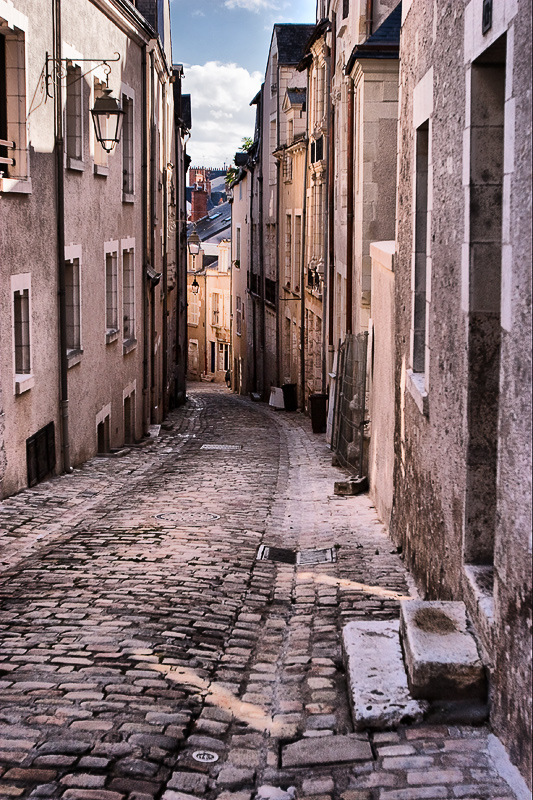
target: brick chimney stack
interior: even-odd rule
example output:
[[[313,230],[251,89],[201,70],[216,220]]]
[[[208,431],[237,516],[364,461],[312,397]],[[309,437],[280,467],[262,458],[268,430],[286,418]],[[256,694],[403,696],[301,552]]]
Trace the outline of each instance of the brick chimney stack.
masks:
[[[207,192],[201,188],[195,188],[191,194],[191,221],[194,222],[206,216],[208,212],[207,208],[208,196]]]

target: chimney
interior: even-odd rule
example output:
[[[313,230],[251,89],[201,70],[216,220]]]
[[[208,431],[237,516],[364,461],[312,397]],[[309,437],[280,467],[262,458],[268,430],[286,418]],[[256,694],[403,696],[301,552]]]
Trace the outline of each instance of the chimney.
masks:
[[[207,193],[204,189],[198,188],[191,191],[191,221],[194,222],[208,215],[207,206],[208,197]]]

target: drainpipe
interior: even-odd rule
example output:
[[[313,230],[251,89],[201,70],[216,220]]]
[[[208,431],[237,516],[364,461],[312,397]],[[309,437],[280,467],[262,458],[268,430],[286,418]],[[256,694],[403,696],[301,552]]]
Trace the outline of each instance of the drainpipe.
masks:
[[[166,82],[163,86],[162,108],[163,112],[163,139],[162,144],[164,156],[163,195],[163,294],[162,349],[162,380],[163,394],[162,398],[163,412],[163,418],[167,415],[169,406],[168,375],[169,344],[168,339],[168,285],[168,171],[167,160],[168,152],[167,129],[167,86]]]
[[[328,93],[330,110],[329,135],[328,147],[329,151],[328,198],[328,244],[329,248],[328,257],[328,284],[329,288],[328,301],[328,351],[331,368],[334,349],[334,326],[335,304],[335,241],[334,208],[335,162],[335,106],[331,101],[331,84]],[[335,70],[336,58],[336,14],[332,13],[332,44],[330,58],[330,83]]]
[[[155,217],[157,196],[155,174],[156,166],[155,162],[156,152],[155,142],[156,138],[156,133],[154,117],[155,109],[155,73],[154,54],[152,49],[150,53],[150,154],[149,162],[150,170],[150,264],[155,271],[155,254],[156,250],[155,239]],[[156,295],[154,281],[150,281],[150,365],[151,381],[150,404],[150,422],[156,423],[155,413],[157,384],[156,383],[155,332],[156,332],[156,319],[155,315]]]
[[[148,168],[148,139],[149,117],[147,81],[147,47],[143,44],[142,49],[142,108],[145,115],[141,126],[142,168],[142,250],[143,254],[142,273],[143,321],[143,434],[148,435],[150,420],[149,385],[149,319],[148,284],[147,267],[150,261],[148,230],[148,179],[149,175]]]
[[[347,156],[347,262],[346,266],[347,270],[347,281],[346,292],[347,296],[346,309],[346,333],[351,335],[352,331],[353,297],[353,240],[354,218],[354,178],[353,174],[354,162],[354,154],[353,150],[354,142],[354,85],[352,77],[348,77],[348,101]]]
[[[67,474],[72,472],[70,453],[69,418],[67,339],[65,261],[65,212],[63,111],[61,66],[62,49],[61,44],[61,0],[53,0],[53,42],[54,64],[54,114],[56,169],[56,199],[57,237],[59,320],[60,376],[60,404],[63,469]]]
[[[321,388],[322,393],[326,393],[327,385],[327,312],[329,295],[333,292],[333,285],[329,284],[328,262],[330,231],[330,219],[331,215],[329,201],[330,176],[333,171],[330,164],[329,154],[332,135],[332,131],[328,130],[328,149],[326,154],[326,163],[325,190],[323,194],[323,205],[327,219],[326,234],[324,238],[323,258],[324,270],[322,309]],[[331,54],[326,59],[326,66],[325,85],[322,90],[326,92],[326,119],[328,119],[330,114],[331,100],[329,88],[331,75]],[[324,45],[327,46],[325,38]]]
[[[254,245],[254,219],[253,215],[254,181],[254,175],[255,169],[252,165],[251,173],[250,196],[250,225],[249,248],[249,254],[248,275],[252,275],[253,269]],[[257,378],[256,325],[256,310],[254,297],[251,294],[252,316],[252,371],[253,369],[252,383],[255,392],[257,390]]]
[[[276,299],[276,371],[277,385],[281,387],[281,369],[280,346],[280,322],[279,283],[280,243],[280,201],[281,189],[280,185],[281,171],[281,164],[279,159],[276,159]],[[276,149],[280,148],[280,105],[279,101],[280,93],[280,66],[278,62],[277,66],[276,83],[277,87],[276,94]]]
[[[372,18],[373,4],[373,0],[366,0],[365,27],[366,25],[366,39],[370,38],[372,34],[372,26],[373,22]]]
[[[306,106],[306,139],[304,173],[304,189],[302,215],[301,269],[300,278],[300,313],[301,317],[300,332],[300,371],[301,393],[301,410],[305,411],[305,382],[306,378],[305,365],[305,309],[306,263],[306,238],[307,186],[309,163],[309,100],[310,82],[309,67],[307,73]]]

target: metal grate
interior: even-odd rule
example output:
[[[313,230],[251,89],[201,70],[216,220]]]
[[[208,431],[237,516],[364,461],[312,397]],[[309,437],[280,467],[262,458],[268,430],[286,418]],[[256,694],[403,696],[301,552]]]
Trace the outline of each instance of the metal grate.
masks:
[[[233,451],[238,451],[242,450],[242,445],[235,445],[213,444],[203,444],[200,449],[205,450],[210,450]]]
[[[265,545],[261,545],[258,550],[257,557],[258,560],[268,560],[280,563],[293,564],[297,564],[297,553],[293,550]]]
[[[188,524],[193,526],[209,522],[220,519],[220,515],[201,511],[171,511],[155,515],[155,518],[180,523],[186,525]]]
[[[261,545],[258,550],[257,555],[257,560],[268,560],[276,562],[297,565],[310,565],[337,561],[337,553],[335,548],[330,548],[315,550],[296,551],[289,549],[265,545]]]
[[[329,548],[325,549],[301,551],[297,554],[297,565],[309,565],[330,562],[337,562],[337,551],[333,548]]]

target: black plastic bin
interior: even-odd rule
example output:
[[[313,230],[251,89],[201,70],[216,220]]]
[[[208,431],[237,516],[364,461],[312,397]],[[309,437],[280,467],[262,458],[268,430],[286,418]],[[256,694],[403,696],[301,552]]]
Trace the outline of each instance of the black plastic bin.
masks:
[[[296,411],[298,406],[297,399],[297,384],[286,384],[282,386],[284,402],[284,406],[286,411]]]
[[[317,393],[309,395],[310,413],[313,433],[325,433],[327,426],[327,403],[328,395],[326,394]]]

